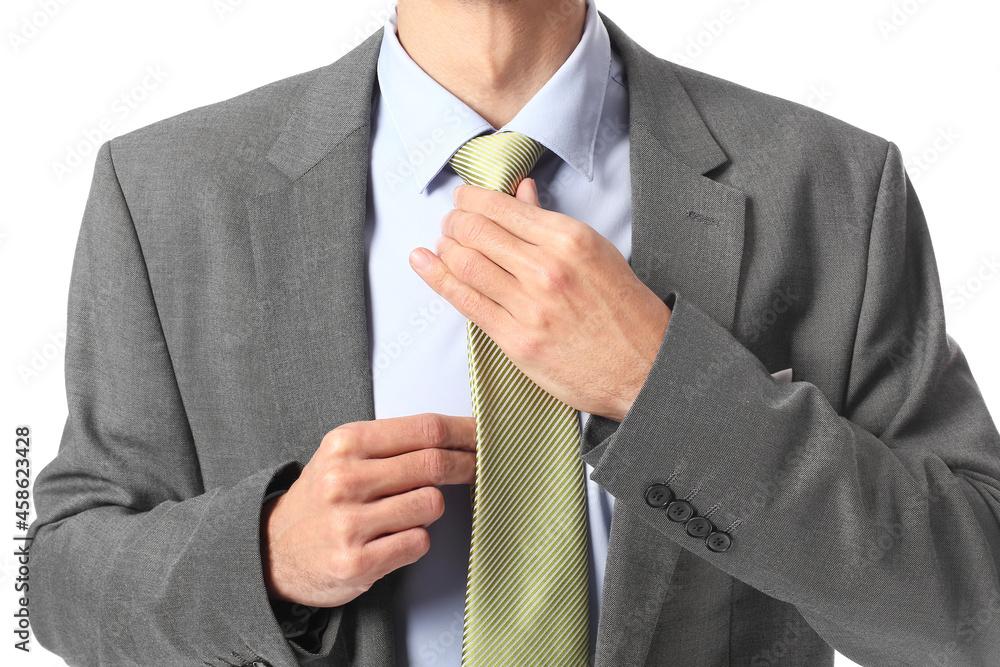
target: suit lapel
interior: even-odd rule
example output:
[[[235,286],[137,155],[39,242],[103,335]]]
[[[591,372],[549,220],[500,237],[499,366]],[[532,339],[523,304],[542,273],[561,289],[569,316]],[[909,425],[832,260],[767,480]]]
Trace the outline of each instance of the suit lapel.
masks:
[[[327,431],[345,422],[374,419],[366,311],[364,234],[368,172],[371,98],[375,77],[375,66],[381,33],[377,33],[335,63],[318,70],[267,156],[269,163],[257,191],[245,199],[260,306],[259,333],[266,342],[274,394],[282,430],[280,436],[287,454],[307,462]]]
[[[632,268],[654,292],[663,297],[673,290],[695,304],[725,328],[732,329],[743,249],[746,200],[744,193],[704,176],[729,161],[674,72],[674,66],[643,50],[602,13],[614,48],[622,57],[628,81],[630,113],[629,131],[632,216]]]
[[[632,269],[661,299],[674,290],[728,329],[732,330],[743,250],[746,199],[744,194],[704,176],[728,161],[670,65],[641,48],[602,13],[614,49],[621,55],[626,72],[630,107],[629,137],[632,215]],[[647,664],[647,655],[662,605],[668,600],[670,583],[681,547],[670,540],[651,536],[647,524],[629,514],[623,503],[614,505],[597,640],[596,667]]]

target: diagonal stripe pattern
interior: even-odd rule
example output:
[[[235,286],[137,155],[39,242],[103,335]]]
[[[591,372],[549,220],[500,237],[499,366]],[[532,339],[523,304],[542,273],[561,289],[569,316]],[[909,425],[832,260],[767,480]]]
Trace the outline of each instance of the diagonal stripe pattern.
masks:
[[[576,410],[556,399],[523,374],[476,324],[467,322],[472,396],[477,434],[476,479],[472,487],[473,527],[465,608],[462,667],[492,667],[514,665],[521,667],[586,667],[589,645],[587,544],[584,475],[579,452],[580,432]],[[512,194],[546,148],[537,142],[516,132],[499,132],[474,138],[462,146],[449,162],[464,182]]]

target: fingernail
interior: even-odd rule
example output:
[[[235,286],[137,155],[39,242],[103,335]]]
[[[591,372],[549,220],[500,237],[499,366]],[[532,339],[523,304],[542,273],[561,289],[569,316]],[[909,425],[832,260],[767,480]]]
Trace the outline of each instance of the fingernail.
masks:
[[[412,251],[409,257],[410,262],[412,267],[418,270],[424,270],[430,265],[431,261],[428,251],[422,248],[419,248]]]
[[[461,186],[462,185],[458,185],[453,191],[453,204],[457,205],[457,191]]]

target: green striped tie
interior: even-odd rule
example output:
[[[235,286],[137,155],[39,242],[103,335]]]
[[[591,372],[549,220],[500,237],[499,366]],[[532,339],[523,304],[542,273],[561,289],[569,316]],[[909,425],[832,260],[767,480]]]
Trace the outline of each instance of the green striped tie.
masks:
[[[580,667],[588,664],[589,642],[587,545],[584,479],[579,450],[579,425],[577,411],[546,392],[521,372],[478,326],[469,321],[468,332],[472,397],[477,433],[476,478],[472,487],[473,527],[465,609],[462,667]],[[479,136],[464,144],[449,162],[466,183],[512,194],[546,148],[529,138],[511,131]]]

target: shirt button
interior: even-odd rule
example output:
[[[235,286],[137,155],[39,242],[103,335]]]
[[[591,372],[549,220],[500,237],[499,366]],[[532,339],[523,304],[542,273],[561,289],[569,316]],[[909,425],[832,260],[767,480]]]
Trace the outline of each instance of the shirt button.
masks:
[[[673,521],[678,522],[685,522],[694,515],[694,508],[690,503],[684,500],[675,500],[668,505],[667,510],[668,517]]]
[[[670,488],[666,485],[657,483],[652,485],[646,490],[645,497],[645,501],[650,507],[657,508],[661,508],[665,506],[673,500],[674,495]]]
[[[685,529],[688,535],[698,538],[703,538],[713,531],[713,525],[707,518],[695,516],[689,519],[685,525]]]
[[[723,552],[727,550],[731,544],[731,539],[728,533],[720,531],[713,531],[706,539],[706,544],[709,549],[715,552]]]

